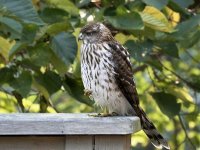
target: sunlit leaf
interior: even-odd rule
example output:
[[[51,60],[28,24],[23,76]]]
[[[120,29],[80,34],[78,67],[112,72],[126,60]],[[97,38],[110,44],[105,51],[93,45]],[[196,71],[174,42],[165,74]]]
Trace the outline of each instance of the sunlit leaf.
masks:
[[[49,26],[48,27],[46,32],[51,35],[55,35],[61,32],[66,32],[70,30],[72,30],[71,24],[69,22],[65,21],[66,22],[61,22],[55,23]]]
[[[144,10],[140,14],[146,26],[147,26],[153,29],[166,32],[171,32],[173,31],[173,27],[171,25],[168,21],[164,14],[162,12],[155,8],[150,6],[146,6]]]
[[[168,7],[166,7],[163,9],[163,13],[166,15],[168,20],[170,24],[174,27],[179,23],[181,18],[180,13],[174,11]]]
[[[190,95],[188,90],[186,88],[182,87],[168,86],[167,86],[166,90],[170,93],[177,97],[178,98],[179,98],[184,101],[186,102],[190,102],[193,103],[193,99],[191,95]]]
[[[8,61],[9,51],[14,44],[14,42],[10,42],[9,40],[5,39],[2,37],[0,37],[0,55],[2,55],[4,57],[5,61]]]

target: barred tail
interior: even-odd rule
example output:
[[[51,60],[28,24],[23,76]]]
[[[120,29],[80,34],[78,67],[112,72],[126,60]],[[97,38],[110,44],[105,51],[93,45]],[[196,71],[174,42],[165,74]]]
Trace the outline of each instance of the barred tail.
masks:
[[[163,148],[170,149],[170,148],[167,142],[163,137],[157,130],[153,123],[148,119],[144,111],[140,108],[139,107],[141,115],[140,114],[141,124],[143,130],[150,140],[151,142],[156,148],[161,149]]]

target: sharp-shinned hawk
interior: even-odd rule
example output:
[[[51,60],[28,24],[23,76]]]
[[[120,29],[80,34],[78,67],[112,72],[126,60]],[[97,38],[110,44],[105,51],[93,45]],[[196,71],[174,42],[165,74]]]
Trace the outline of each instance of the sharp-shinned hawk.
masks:
[[[162,148],[170,149],[166,140],[162,136],[156,129],[153,123],[147,118],[146,114],[143,110],[139,105],[139,100],[135,84],[133,78],[133,73],[128,51],[118,42],[114,38],[111,33],[111,32],[106,26],[101,23],[90,23],[82,28],[80,32],[79,39],[83,41],[81,48],[81,70],[83,83],[85,88],[85,92],[93,98],[97,104],[108,109],[110,114],[114,113],[120,115],[132,115],[140,117],[141,125],[143,130],[149,138],[154,146],[161,149]]]

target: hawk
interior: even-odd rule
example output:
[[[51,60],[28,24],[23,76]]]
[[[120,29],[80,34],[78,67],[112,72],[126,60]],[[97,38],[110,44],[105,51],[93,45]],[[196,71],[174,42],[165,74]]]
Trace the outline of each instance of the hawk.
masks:
[[[163,148],[170,149],[166,141],[163,137],[156,129],[153,123],[147,118],[146,114],[143,110],[139,105],[139,100],[135,84],[133,78],[133,73],[128,51],[118,42],[113,37],[110,30],[102,23],[90,23],[82,28],[79,35],[79,40],[82,40],[81,51],[81,74],[86,94],[90,96],[90,98],[94,99],[96,103],[102,107],[107,108],[110,114],[137,116],[140,118],[141,124],[143,130],[149,138],[154,146],[161,149]]]

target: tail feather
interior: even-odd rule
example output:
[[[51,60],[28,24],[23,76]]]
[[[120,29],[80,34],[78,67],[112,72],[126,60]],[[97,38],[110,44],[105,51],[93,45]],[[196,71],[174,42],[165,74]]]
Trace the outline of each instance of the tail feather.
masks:
[[[157,130],[153,123],[148,119],[144,111],[140,108],[138,109],[140,109],[140,113],[141,125],[143,130],[150,140],[151,142],[156,148],[161,149],[163,148],[170,149],[170,148],[167,142],[163,137]]]

